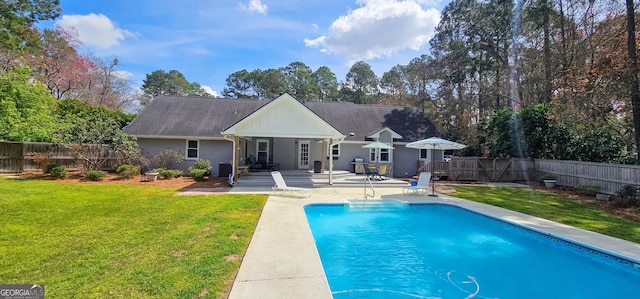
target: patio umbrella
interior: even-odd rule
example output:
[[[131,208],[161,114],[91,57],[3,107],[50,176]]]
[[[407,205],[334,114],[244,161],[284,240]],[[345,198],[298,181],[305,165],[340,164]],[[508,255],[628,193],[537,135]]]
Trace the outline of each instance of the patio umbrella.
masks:
[[[448,140],[437,137],[431,137],[429,138],[413,142],[406,145],[407,148],[422,149],[429,149],[433,151],[436,150],[455,150],[462,149],[466,147],[466,145],[458,143]],[[432,194],[429,196],[437,196],[434,191],[435,187],[433,182],[432,184]],[[432,173],[433,171],[433,162],[432,165]],[[432,174],[432,181],[434,176]]]
[[[394,147],[384,143],[377,141],[370,143],[363,146],[362,147],[362,148],[369,149],[394,149]],[[376,174],[379,167],[379,158],[380,157],[376,158]]]

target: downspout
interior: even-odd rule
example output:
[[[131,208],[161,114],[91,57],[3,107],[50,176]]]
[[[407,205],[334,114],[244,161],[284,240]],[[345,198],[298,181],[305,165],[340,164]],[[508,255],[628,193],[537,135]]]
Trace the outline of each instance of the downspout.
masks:
[[[224,139],[232,142],[233,153],[232,156],[232,181],[231,179],[229,183],[236,183],[237,181],[237,168],[236,163],[237,165],[236,158],[237,150],[236,137],[232,135],[228,135],[223,134]]]

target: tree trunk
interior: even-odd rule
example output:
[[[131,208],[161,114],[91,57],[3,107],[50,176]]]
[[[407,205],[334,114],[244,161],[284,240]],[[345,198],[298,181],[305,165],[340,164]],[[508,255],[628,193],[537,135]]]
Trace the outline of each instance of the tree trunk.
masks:
[[[629,62],[628,62],[630,85],[630,91],[633,114],[633,118],[636,148],[636,156],[640,146],[640,90],[638,76],[638,65],[636,51],[635,24],[634,0],[626,0],[627,14],[628,54]]]
[[[544,8],[543,25],[543,43],[544,65],[545,80],[544,89],[543,102],[547,104],[551,102],[552,86],[551,62],[550,35],[550,24],[549,15],[551,10],[550,5],[547,1],[543,1]]]

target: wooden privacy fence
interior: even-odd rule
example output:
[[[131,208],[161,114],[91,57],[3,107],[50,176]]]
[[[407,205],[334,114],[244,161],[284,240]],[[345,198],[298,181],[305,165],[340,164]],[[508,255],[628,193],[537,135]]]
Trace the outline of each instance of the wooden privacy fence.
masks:
[[[0,172],[9,173],[19,173],[25,171],[36,171],[41,170],[37,162],[39,157],[47,157],[51,163],[64,167],[70,170],[76,170],[77,166],[75,165],[76,161],[72,154],[71,150],[59,144],[36,142],[0,142]],[[110,159],[104,166],[105,169],[113,169],[115,163],[115,159]]]
[[[583,185],[591,185],[600,187],[600,193],[610,194],[614,194],[627,185],[636,185],[640,184],[640,166],[588,162],[549,160],[535,160],[534,164],[536,169],[539,173],[547,173],[555,176],[558,185],[575,187]]]
[[[521,181],[530,180],[535,171],[533,162],[528,159],[504,158],[489,158],[467,157],[453,157],[450,163],[449,176],[450,180],[471,181],[502,182]]]

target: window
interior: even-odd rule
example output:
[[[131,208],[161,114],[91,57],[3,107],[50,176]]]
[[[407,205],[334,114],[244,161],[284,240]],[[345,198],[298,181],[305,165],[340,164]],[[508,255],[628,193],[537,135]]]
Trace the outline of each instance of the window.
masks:
[[[427,159],[428,155],[427,157],[427,149],[420,149],[420,159]]]
[[[369,162],[391,162],[392,158],[392,153],[391,149],[383,149],[377,148],[369,150],[370,154]]]
[[[334,157],[340,156],[340,144],[336,144],[332,146],[332,152],[327,151],[327,155],[328,157],[331,153]]]
[[[380,162],[389,162],[390,160],[390,150],[388,149],[380,149]]]
[[[187,140],[187,151],[186,149],[187,154],[186,159],[198,159],[199,155],[199,141],[197,140]]]
[[[257,140],[256,147],[257,161],[260,163],[269,163],[268,156],[269,158],[269,140],[263,140]]]

